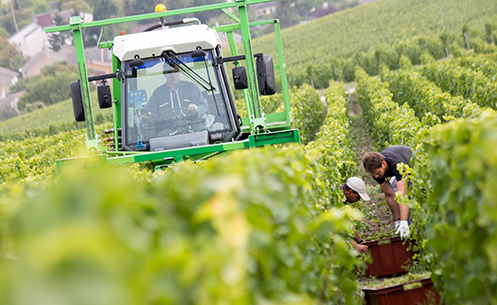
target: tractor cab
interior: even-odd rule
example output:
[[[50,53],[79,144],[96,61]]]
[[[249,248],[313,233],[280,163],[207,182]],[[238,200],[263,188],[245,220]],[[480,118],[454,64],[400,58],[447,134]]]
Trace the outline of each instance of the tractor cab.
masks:
[[[80,16],[71,17],[70,24],[46,29],[47,33],[69,31],[73,33],[79,79],[71,84],[71,92],[75,121],[84,121],[86,128],[86,146],[97,158],[107,164],[122,164],[134,162],[148,162],[157,169],[185,160],[199,161],[230,151],[299,141],[299,131],[291,128],[291,111],[279,20],[268,20],[251,23],[248,19],[247,6],[273,0],[237,0],[229,2],[168,11],[164,5],[158,5],[154,13],[96,21],[85,23]],[[112,50],[112,73],[102,75],[88,76],[83,41],[83,28],[102,27],[98,47]],[[265,24],[274,26],[276,52],[268,50],[276,55],[276,64],[271,56],[253,51],[250,27]],[[113,118],[113,127],[104,131],[103,135],[97,135],[93,114],[89,82],[103,82],[97,88],[100,108],[112,108]],[[123,31],[111,41],[101,41],[104,27],[128,22],[143,21],[151,19],[159,20],[143,32],[128,34]],[[203,24],[196,18],[177,18],[181,15],[189,15],[210,10],[220,10],[233,20],[232,24],[210,26]],[[280,106],[277,112],[265,113],[260,101],[261,96],[274,94],[277,89],[275,70],[279,71]],[[242,117],[237,111],[234,98],[234,90],[238,90],[245,107]],[[229,44],[223,51],[232,53],[222,55],[220,33],[225,34]],[[64,164],[70,164],[77,158],[57,160],[59,170]],[[237,46],[235,35],[241,36],[241,43]]]
[[[122,114],[122,148],[129,151],[156,151],[186,147],[198,146],[231,141],[239,135],[241,122],[238,117],[228,84],[224,67],[217,59],[222,57],[217,32],[204,25],[195,24],[135,34],[118,36],[114,41],[114,54],[121,62],[122,72]]]

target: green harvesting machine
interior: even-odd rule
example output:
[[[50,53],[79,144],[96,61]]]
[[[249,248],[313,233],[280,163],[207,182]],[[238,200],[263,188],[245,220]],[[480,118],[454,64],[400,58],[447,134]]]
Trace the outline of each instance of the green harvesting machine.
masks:
[[[86,126],[86,147],[96,152],[97,159],[107,164],[121,164],[133,162],[150,162],[157,169],[184,160],[203,160],[229,151],[290,142],[299,142],[299,131],[290,127],[292,120],[279,20],[249,22],[247,9],[248,5],[263,3],[273,0],[234,0],[229,2],[167,11],[164,5],[157,5],[153,13],[89,22],[85,22],[78,16],[71,17],[69,25],[46,28],[47,33],[72,31],[76,51],[79,79],[71,84],[71,92],[75,121],[84,121]],[[129,34],[123,32],[112,41],[102,42],[102,31],[97,47],[111,49],[113,73],[88,77],[83,41],[83,29],[106,26],[149,19],[158,20],[142,32]],[[250,27],[273,23],[278,63],[274,64],[271,56],[253,51]],[[103,136],[96,134],[89,88],[90,82],[97,82],[99,108],[113,108],[113,128],[106,130]],[[195,18],[176,19],[178,15],[190,14],[211,10],[221,10],[233,20],[232,24],[209,27]],[[282,112],[264,113],[260,101],[260,96],[276,94],[275,68],[279,72],[283,102]],[[246,117],[241,117],[236,108],[233,89],[241,91],[246,107]],[[219,33],[225,33],[229,43],[230,57],[222,54]],[[238,51],[235,41],[235,32],[241,34],[243,53]],[[61,168],[78,158],[57,160],[57,169]],[[112,79],[112,87],[106,84]]]

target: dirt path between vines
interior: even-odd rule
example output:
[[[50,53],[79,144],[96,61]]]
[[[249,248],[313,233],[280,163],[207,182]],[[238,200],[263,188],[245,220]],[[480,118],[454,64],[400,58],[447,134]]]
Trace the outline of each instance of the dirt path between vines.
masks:
[[[370,176],[366,174],[362,166],[362,159],[367,152],[376,151],[370,136],[371,131],[362,114],[362,110],[358,100],[358,96],[354,93],[355,87],[355,83],[344,84],[345,90],[349,93],[348,97],[349,107],[349,134],[351,138],[354,154],[354,160],[358,167],[358,171],[354,175],[363,179],[367,186],[368,195],[372,198],[369,202],[360,201],[351,205],[362,211],[364,215],[364,219],[357,228],[362,238],[367,241],[377,239],[373,236],[383,231],[392,231],[394,228],[391,214],[387,205],[380,187]],[[325,90],[318,90],[323,104],[325,101],[324,94]]]
[[[350,121],[349,130],[352,142],[352,146],[355,153],[354,160],[360,169],[355,175],[363,179],[366,183],[369,196],[371,197],[371,201],[367,202],[361,201],[353,205],[363,212],[364,216],[362,223],[358,228],[361,237],[366,240],[375,239],[373,236],[382,231],[389,231],[393,230],[393,226],[392,217],[388,207],[385,201],[384,196],[379,185],[373,180],[371,176],[366,174],[362,165],[363,156],[368,152],[375,151],[373,140],[370,136],[370,128],[363,117],[361,107],[358,101],[357,94],[353,93],[349,95],[349,115]],[[349,92],[353,90],[348,89]]]

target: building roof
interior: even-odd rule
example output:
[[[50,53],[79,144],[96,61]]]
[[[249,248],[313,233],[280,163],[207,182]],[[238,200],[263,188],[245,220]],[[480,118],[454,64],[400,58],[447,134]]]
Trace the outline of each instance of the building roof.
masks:
[[[13,77],[18,76],[19,74],[18,72],[14,71],[11,70],[6,68],[0,67],[0,74],[7,75]]]
[[[39,27],[37,24],[32,22],[28,24],[22,28],[17,32],[12,35],[9,39],[9,41],[10,43],[15,42],[17,43],[20,39],[21,40],[27,36],[34,31],[35,31],[40,28]]]
[[[52,18],[52,14],[50,13],[44,13],[34,16],[34,18],[35,22],[44,29],[48,27],[54,26],[54,24]]]
[[[21,71],[29,71],[31,67],[35,65],[39,60],[45,57],[43,52],[41,52],[32,57],[30,59],[27,63],[22,66]]]
[[[65,23],[69,24],[70,19],[75,13],[74,9],[66,9],[68,10],[59,11],[55,13],[54,12],[54,16],[56,14],[60,15]]]
[[[95,47],[84,48],[85,56],[85,60],[88,62],[112,62],[112,54],[111,50],[107,49],[101,49],[95,46]],[[73,48],[73,52],[68,53],[66,59],[69,65],[70,64],[75,64],[77,63],[76,54]]]
[[[46,50],[38,53],[34,56],[30,58],[30,59],[21,69],[24,75],[34,66],[41,60],[45,60],[51,64],[53,61],[60,62],[64,61],[68,62],[68,54],[74,53],[74,46],[63,46],[57,53],[52,50]]]

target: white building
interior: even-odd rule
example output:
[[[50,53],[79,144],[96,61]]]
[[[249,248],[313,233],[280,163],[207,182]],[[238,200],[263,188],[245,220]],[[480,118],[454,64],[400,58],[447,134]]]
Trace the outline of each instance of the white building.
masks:
[[[15,84],[18,80],[18,73],[14,71],[1,67],[0,68],[0,98],[3,98],[9,95],[10,89],[11,86]]]
[[[66,24],[69,24],[69,19],[74,13],[74,9],[70,9],[64,11],[40,14],[34,17],[34,21],[21,29],[9,38],[9,43],[16,46],[25,58],[31,58],[40,53],[49,50],[50,46],[49,39],[49,34],[45,34],[45,28],[53,26],[53,22],[52,21],[56,14],[61,16]],[[86,13],[81,13],[84,22],[90,22],[94,20],[92,14]]]
[[[9,43],[16,46],[23,55],[24,57],[29,58],[34,56],[39,53],[44,49],[49,47],[49,44],[47,35],[41,27],[36,23],[32,22],[18,31],[18,32],[12,35],[9,40]]]

